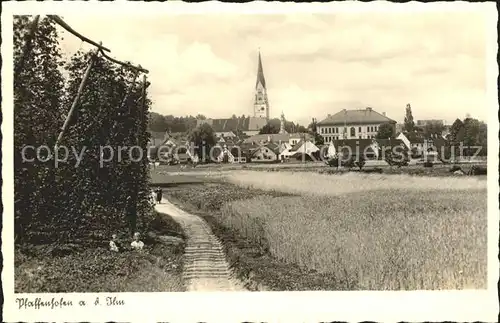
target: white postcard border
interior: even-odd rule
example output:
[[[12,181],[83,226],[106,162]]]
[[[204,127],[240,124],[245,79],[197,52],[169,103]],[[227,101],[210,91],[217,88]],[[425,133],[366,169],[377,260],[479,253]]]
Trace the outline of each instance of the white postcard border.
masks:
[[[259,321],[290,322],[345,320],[350,321],[370,320],[375,321],[495,321],[499,310],[496,289],[499,270],[497,245],[499,229],[498,178],[498,117],[497,78],[498,74],[496,33],[497,11],[494,3],[476,3],[458,2],[393,4],[389,2],[361,3],[354,2],[298,4],[294,3],[272,3],[258,2],[243,4],[227,4],[216,2],[189,4],[180,2],[150,3],[118,1],[114,2],[33,2],[4,2],[2,16],[2,53],[3,65],[2,72],[3,116],[2,131],[3,139],[2,148],[3,208],[2,252],[4,259],[4,268],[2,275],[4,298],[4,320],[10,321],[124,321],[153,322],[157,321],[184,322],[202,321],[211,322]],[[487,70],[487,93],[491,108],[488,126],[488,287],[488,291],[468,291],[356,292],[269,292],[185,293],[126,293],[106,294],[100,293],[26,294],[32,299],[39,295],[45,300],[55,297],[73,301],[74,306],[63,309],[18,310],[14,298],[21,298],[24,294],[13,294],[14,261],[13,248],[13,164],[12,151],[13,147],[12,52],[12,14],[62,14],[76,10],[81,14],[103,15],[108,14],[210,14],[218,13],[261,14],[295,13],[359,12],[388,11],[401,13],[443,10],[484,12],[488,17],[486,28],[491,33],[488,51]],[[99,297],[102,303],[106,296],[114,296],[125,301],[125,306],[94,306],[95,298]],[[79,300],[84,300],[88,305],[78,306]]]

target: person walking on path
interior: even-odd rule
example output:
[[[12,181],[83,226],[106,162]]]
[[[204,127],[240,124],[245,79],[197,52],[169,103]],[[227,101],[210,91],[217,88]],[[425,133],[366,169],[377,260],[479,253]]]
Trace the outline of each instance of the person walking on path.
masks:
[[[156,191],[157,203],[160,204],[161,204],[162,196],[162,189],[160,188],[159,187]]]

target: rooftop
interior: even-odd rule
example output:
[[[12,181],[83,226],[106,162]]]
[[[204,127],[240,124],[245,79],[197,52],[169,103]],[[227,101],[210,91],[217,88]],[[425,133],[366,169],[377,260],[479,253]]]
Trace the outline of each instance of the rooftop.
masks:
[[[267,123],[266,118],[251,117],[239,118],[219,119],[215,119],[197,120],[197,126],[206,123],[212,127],[215,132],[227,132],[240,130],[243,131],[257,131],[263,128]]]
[[[283,142],[287,142],[291,139],[301,139],[304,135],[307,139],[308,138],[312,137],[308,134],[294,133],[285,133],[283,134],[280,133],[276,134],[258,134],[245,139],[243,143],[248,143],[264,141],[264,142],[271,141],[276,143]]]
[[[317,124],[320,125],[342,125],[346,124],[350,125],[357,124],[369,124],[392,123],[397,123],[383,114],[377,112],[371,108],[365,108],[367,109],[349,110],[345,109],[333,115],[330,115],[322,121]]]

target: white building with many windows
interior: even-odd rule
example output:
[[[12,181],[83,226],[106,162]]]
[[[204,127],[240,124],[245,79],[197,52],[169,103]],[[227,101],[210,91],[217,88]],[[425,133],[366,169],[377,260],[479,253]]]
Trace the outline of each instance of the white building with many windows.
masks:
[[[347,110],[345,109],[333,115],[330,115],[326,118],[317,124],[317,131],[324,139],[325,143],[342,139],[373,139],[377,134],[381,124],[388,123],[394,127],[393,132],[395,134],[396,121],[389,118],[383,112],[382,114],[375,111],[371,108],[365,108],[367,109],[351,110]]]

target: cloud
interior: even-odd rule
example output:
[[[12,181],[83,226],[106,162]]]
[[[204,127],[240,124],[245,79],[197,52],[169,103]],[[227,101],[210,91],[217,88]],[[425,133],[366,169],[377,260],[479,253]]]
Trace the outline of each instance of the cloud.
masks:
[[[487,113],[485,97],[486,45],[485,15],[459,12],[439,13],[338,13],[333,14],[253,15],[220,14],[206,15],[184,15],[120,16],[114,17],[113,28],[109,28],[109,17],[64,17],[70,25],[90,38],[100,41],[112,49],[112,56],[142,65],[150,70],[151,92],[155,111],[166,114],[204,114],[210,117],[228,117],[232,115],[251,114],[259,46],[261,51],[271,107],[271,117],[278,117],[283,110],[287,119],[308,122],[313,117],[320,119],[339,110],[370,106],[396,120],[402,121],[406,104],[411,102],[415,119],[442,118],[452,121],[468,112],[484,120]],[[81,42],[68,34],[62,43],[66,52],[76,51]]]

